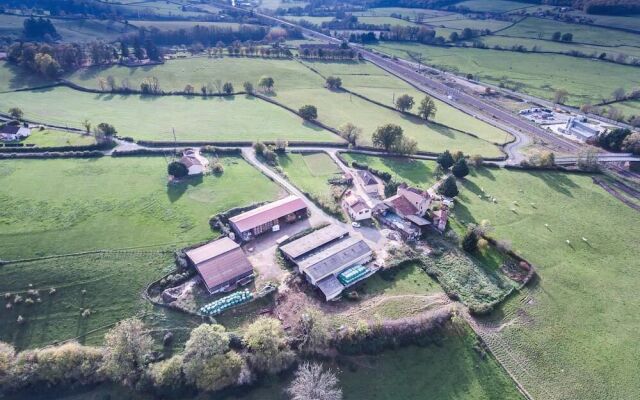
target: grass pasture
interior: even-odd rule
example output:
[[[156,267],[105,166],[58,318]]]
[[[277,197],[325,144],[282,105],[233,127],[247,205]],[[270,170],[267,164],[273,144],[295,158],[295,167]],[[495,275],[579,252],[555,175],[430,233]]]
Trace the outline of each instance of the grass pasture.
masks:
[[[375,8],[371,8],[365,11],[354,12],[353,14],[359,17],[364,16],[390,16],[394,14],[402,16],[402,18],[409,17],[413,21],[419,18],[431,18],[452,15],[452,13],[444,11],[428,9],[411,8],[393,7],[377,7]]]
[[[622,87],[627,90],[640,85],[640,76],[637,72],[637,68],[605,62],[562,55],[522,53],[470,48],[443,48],[412,44],[384,43],[373,48],[403,58],[408,58],[408,52],[415,52],[424,55],[427,64],[461,74],[471,73],[478,80],[497,85],[503,84],[507,87],[546,99],[552,99],[556,89],[565,88],[569,93],[569,105],[580,105],[587,102],[597,103],[610,96],[613,88]]]
[[[507,0],[468,0],[455,4],[460,7],[465,7],[475,12],[481,12],[504,13],[510,12],[519,9],[531,7],[531,3],[525,3]]]
[[[37,347],[51,344],[56,341],[78,338],[81,343],[100,344],[106,329],[119,320],[137,315],[142,317],[143,306],[146,301],[141,298],[140,293],[147,284],[163,275],[174,262],[171,253],[130,252],[121,253],[93,254],[4,265],[0,270],[0,295],[11,294],[9,299],[3,298],[3,303],[12,303],[12,309],[3,309],[0,315],[0,340],[13,343],[19,348]],[[41,302],[13,304],[17,294],[25,300],[39,298]],[[20,326],[16,320],[20,314],[27,321]],[[91,313],[87,318],[81,315],[87,308]],[[29,295],[27,290],[37,290],[39,294]],[[53,296],[49,292],[51,288],[57,289]]]
[[[612,107],[621,111],[625,117],[638,116],[640,117],[640,100],[628,100],[621,102],[612,104],[610,107]]]
[[[52,82],[44,78],[31,74],[25,72],[21,69],[6,62],[2,61],[0,64],[0,94],[4,92],[9,92],[18,89],[37,87],[49,84],[53,83]],[[7,113],[8,109],[0,109],[1,112]]]
[[[432,173],[438,164],[434,161],[399,158],[371,156],[362,154],[345,152],[341,154],[346,161],[350,164],[354,161],[359,163],[366,164],[377,170],[390,173],[395,180],[400,182],[403,181],[415,186],[425,189],[433,185],[436,181]]]
[[[416,139],[423,150],[440,151],[457,148],[469,153],[480,153],[486,156],[501,156],[500,151],[492,142],[502,143],[508,137],[503,132],[477,120],[472,117],[442,103],[438,103],[439,110],[436,121],[453,128],[432,124],[426,124],[417,118],[408,117],[343,92],[329,91],[324,88],[324,79],[310,69],[314,69],[324,76],[334,75],[342,78],[345,87],[391,105],[394,93],[413,93],[417,96],[422,96],[404,82],[367,63],[350,63],[307,61],[303,64],[293,60],[280,60],[233,58],[227,57],[219,59],[197,58],[171,61],[162,66],[132,69],[124,67],[113,67],[106,69],[88,69],[72,75],[68,78],[82,86],[97,87],[97,78],[112,75],[119,83],[126,77],[134,87],[145,77],[156,76],[165,90],[182,90],[187,83],[197,87],[217,79],[231,82],[238,90],[244,81],[257,82],[266,70],[275,80],[273,99],[297,110],[305,104],[314,104],[318,109],[319,121],[336,128],[347,122],[351,122],[363,128],[363,142],[368,143],[373,132],[378,126],[393,122],[402,126],[406,134]],[[178,98],[149,100],[150,103],[169,103],[178,110],[184,110],[185,116],[179,122],[184,125],[180,130],[169,112],[163,124],[167,127],[158,134],[166,139],[170,132],[171,124],[175,124],[179,139],[186,130],[190,138],[204,137],[203,127],[194,124],[202,121],[201,113],[211,113],[218,118],[216,126],[232,132],[241,124],[249,124],[250,128],[242,129],[242,135],[250,140],[278,138],[276,133],[269,137],[262,123],[264,116],[258,116],[257,105],[246,112],[257,117],[230,121],[221,114],[228,115],[232,112],[244,113],[244,106],[227,107],[218,114],[215,106],[198,110],[192,105],[205,103],[220,104],[231,103],[254,104],[259,101],[237,97],[233,102],[217,100],[186,99]],[[324,132],[316,132],[301,123],[297,116],[286,117],[288,128],[281,131],[290,135],[279,134],[281,138],[304,140],[340,140],[337,136]],[[278,114],[272,112],[267,129],[274,130]],[[469,131],[490,142],[480,140],[453,129]],[[257,129],[253,124],[259,125],[262,136],[249,136],[249,132]],[[117,100],[135,105],[135,100],[127,100],[118,96],[106,96]],[[143,138],[140,125],[137,133],[132,131],[132,136]],[[274,109],[272,105],[260,105],[260,109]],[[160,125],[157,119],[152,123]]]
[[[201,179],[194,178],[179,185],[167,186],[166,163],[164,157],[140,157],[112,158],[96,159],[8,160],[0,162],[0,200],[4,206],[0,212],[0,253],[5,260],[11,260],[104,249],[114,249],[146,247],[176,249],[190,243],[197,243],[213,237],[208,221],[211,216],[227,209],[256,202],[276,199],[281,191],[278,187],[240,158],[234,157],[220,158],[226,170],[221,176],[206,176]]]
[[[222,98],[211,98],[172,96],[159,97],[132,95],[95,94],[80,92],[67,88],[59,88],[7,94],[0,94],[0,108],[5,109],[15,106],[22,107],[27,119],[63,126],[81,128],[81,123],[85,118],[95,122],[108,122],[114,125],[120,135],[149,140],[173,140],[172,128],[175,128],[178,140],[223,141],[245,140],[249,141],[282,139],[316,141],[342,141],[339,137],[317,126],[303,122],[299,117],[279,107],[253,97],[241,96]]]
[[[228,22],[193,21],[182,21],[176,20],[172,21],[158,20],[135,20],[130,23],[136,27],[145,28],[156,28],[162,31],[167,31],[185,29],[189,29],[198,26],[207,27],[230,28],[237,31],[240,27],[242,25],[238,23]]]
[[[477,30],[484,30],[497,31],[505,28],[511,25],[512,21],[504,21],[489,19],[456,18],[453,18],[449,20],[443,18],[437,21],[427,20],[423,23],[437,27],[441,27],[459,30],[462,30],[466,28]]]
[[[418,26],[413,22],[398,18],[382,16],[360,16],[357,20],[361,23],[375,25],[382,25],[397,26],[395,25],[404,26]]]
[[[640,241],[640,215],[592,183],[590,176],[547,172],[522,172],[494,169],[485,169],[467,179],[455,211],[457,219],[468,222],[488,219],[495,228],[494,237],[511,240],[515,250],[537,266],[540,279],[532,288],[511,299],[495,317],[504,316],[505,328],[494,334],[510,356],[506,365],[536,398],[557,399],[577,398],[588,399],[615,398],[635,398],[640,396],[636,378],[640,368],[637,363],[640,352],[633,344],[639,325],[640,298],[637,291],[640,275],[637,268],[637,245]],[[497,198],[497,203],[478,198],[483,192]]]
[[[86,135],[58,130],[44,129],[46,130],[32,129],[30,136],[20,142],[26,145],[34,145],[37,147],[51,147],[74,146],[86,146],[96,144],[95,136]]]
[[[294,153],[290,153],[280,156],[278,160],[280,166],[290,181],[302,191],[307,193],[318,203],[330,211],[334,215],[342,216],[342,210],[340,205],[334,199],[332,185],[328,184],[328,179],[341,176],[341,170],[325,152],[306,154]]]

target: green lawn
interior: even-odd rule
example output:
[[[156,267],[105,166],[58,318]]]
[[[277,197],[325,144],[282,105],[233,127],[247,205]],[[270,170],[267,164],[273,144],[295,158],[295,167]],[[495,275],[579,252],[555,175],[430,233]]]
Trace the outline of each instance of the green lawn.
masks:
[[[640,100],[628,100],[621,102],[612,104],[610,107],[612,107],[621,111],[625,117],[636,116],[640,116]]]
[[[363,282],[362,285],[357,287],[358,292],[366,296],[372,296],[383,295],[390,296],[409,295],[413,294],[418,295],[429,295],[443,292],[438,283],[426,274],[419,264],[410,264],[398,268],[397,273],[392,276],[387,276],[383,277],[380,273],[374,275]]]
[[[9,160],[0,162],[0,198],[3,205],[0,215],[0,253],[3,259],[16,259],[101,249],[114,249],[135,247],[178,248],[190,243],[198,242],[214,237],[207,220],[216,213],[235,207],[277,198],[280,191],[278,187],[240,158],[226,157],[221,159],[226,171],[220,176],[206,176],[201,179],[195,178],[181,185],[167,186],[166,161],[163,157],[133,158],[121,158],[34,160]]]
[[[24,72],[23,70],[6,62],[2,61],[0,63],[0,93],[26,88],[40,86],[52,83],[52,82],[38,76]],[[0,112],[6,113],[9,110],[8,109],[0,108]]]
[[[120,135],[149,140],[173,140],[172,129],[174,127],[178,140],[229,141],[243,140],[248,141],[281,139],[311,141],[342,141],[339,137],[321,128],[304,122],[297,116],[279,107],[255,98],[242,95],[229,98],[210,98],[171,96],[160,97],[135,95],[91,94],[62,87],[53,89],[5,94],[0,94],[0,108],[21,107],[27,119],[64,126],[81,128],[81,121],[88,119],[94,123],[107,122],[114,125]]]
[[[33,129],[30,136],[21,142],[26,145],[32,144],[38,147],[50,147],[73,146],[83,146],[92,145],[96,143],[95,137],[89,135],[85,135],[63,131],[46,129],[45,130]]]
[[[332,214],[341,215],[342,211],[341,206],[334,200],[332,186],[328,183],[328,179],[341,176],[341,171],[326,153],[315,153],[309,154],[289,153],[278,158],[279,165],[283,170],[289,180],[297,187],[304,192],[308,193],[316,202],[321,204],[326,208],[331,210]]]
[[[636,267],[638,246],[640,242],[640,217],[638,213],[620,202],[592,183],[590,176],[548,172],[520,172],[492,169],[486,169],[464,183],[459,205],[455,208],[456,216],[463,221],[489,220],[495,228],[494,236],[512,241],[514,249],[537,266],[540,279],[529,291],[512,299],[498,315],[504,315],[506,321],[514,320],[496,335],[509,355],[507,366],[536,398],[555,399],[579,398],[583,399],[636,398],[640,396],[640,390],[637,384],[639,349],[635,344],[640,323],[640,297],[636,288],[640,282],[640,272]],[[496,198],[497,204],[477,197],[482,191]]]
[[[640,84],[640,75],[635,67],[562,55],[521,53],[469,48],[445,48],[411,44],[386,43],[374,47],[381,51],[404,58],[408,58],[407,52],[417,52],[425,56],[425,62],[436,67],[462,74],[471,73],[478,80],[498,85],[503,84],[509,88],[519,90],[541,98],[552,99],[555,90],[563,88],[569,91],[569,104],[578,105],[588,102],[597,103],[610,96],[613,88],[622,87],[628,90]]]
[[[580,10],[573,10],[568,13],[573,16],[586,17],[593,20],[595,25],[609,26],[615,28],[622,28],[634,30],[640,33],[640,15],[619,16],[609,15],[604,15],[586,14]]]
[[[97,87],[97,78],[111,75],[119,82],[126,77],[134,87],[145,77],[156,76],[164,90],[181,90],[189,83],[197,87],[217,79],[232,82],[238,90],[244,81],[257,82],[262,75],[268,74],[275,79],[274,99],[295,109],[309,103],[318,107],[319,121],[336,128],[347,122],[351,122],[363,128],[363,143],[370,143],[370,136],[377,127],[392,122],[402,126],[406,134],[416,139],[422,149],[438,152],[447,149],[461,149],[469,153],[481,153],[487,156],[501,156],[500,151],[492,142],[502,143],[508,136],[503,132],[477,120],[472,117],[442,103],[438,103],[439,110],[436,121],[456,129],[471,132],[489,141],[480,140],[447,127],[425,123],[417,118],[406,117],[394,111],[386,109],[343,92],[328,91],[324,87],[324,79],[297,61],[237,58],[226,57],[221,59],[195,58],[168,62],[162,66],[131,69],[124,67],[112,67],[105,70],[93,69],[83,70],[69,77],[73,82],[90,87]],[[394,93],[413,93],[417,98],[422,96],[405,83],[368,63],[332,63],[311,61],[305,63],[325,76],[333,74],[343,78],[344,86],[370,96],[376,100],[391,104]],[[208,101],[217,104],[230,103],[219,100],[207,100],[193,99],[186,102],[182,99],[164,100],[187,113],[180,121],[183,125],[193,126],[197,122],[203,122],[200,116],[188,116],[197,109],[189,104],[201,104]],[[263,116],[241,120],[224,118],[220,114],[243,113],[244,107],[238,105],[231,110],[222,108],[214,129],[224,124],[226,131],[235,129],[240,124],[256,124],[263,128]],[[299,133],[298,140],[340,140],[335,136],[310,132],[311,137]],[[291,128],[285,131],[290,136],[278,135],[267,137],[267,132],[261,132],[263,139],[283,137],[296,140]],[[166,117],[163,137],[169,136],[173,110]],[[205,134],[202,127],[193,127],[196,132],[188,131],[191,138]],[[178,138],[187,134],[182,132],[189,129],[176,127]],[[243,98],[236,98],[235,102],[255,104]],[[300,124],[298,129],[305,128],[294,115],[293,122]],[[142,137],[143,132],[132,132],[133,137]],[[156,118],[148,123],[159,124]],[[246,128],[241,134],[249,137]],[[246,112],[258,113],[254,108]],[[271,105],[259,107],[273,109]],[[271,122],[267,129],[274,129]],[[257,139],[257,135],[247,139]]]
[[[503,13],[515,10],[517,9],[531,7],[531,3],[527,3],[505,0],[468,0],[455,4],[460,7],[466,7],[475,12],[486,12]]]

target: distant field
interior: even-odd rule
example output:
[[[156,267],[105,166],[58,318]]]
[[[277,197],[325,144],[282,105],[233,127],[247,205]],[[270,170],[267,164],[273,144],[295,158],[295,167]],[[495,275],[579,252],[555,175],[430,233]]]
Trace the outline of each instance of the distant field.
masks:
[[[290,15],[283,17],[287,20],[289,20],[295,22],[299,22],[302,20],[304,20],[311,23],[316,25],[320,25],[324,22],[329,22],[331,21],[335,18],[330,16],[326,17],[306,16],[295,16]]]
[[[640,47],[640,34],[636,34],[628,32],[597,27],[588,25],[567,23],[543,18],[529,17],[507,29],[500,32],[500,35],[515,37],[519,37],[550,40],[554,32],[569,33],[573,33],[573,42],[579,43],[594,44],[608,47],[624,45]]]
[[[230,208],[277,198],[280,189],[240,158],[226,157],[221,159],[226,171],[220,176],[207,176],[201,179],[195,178],[184,184],[167,186],[166,161],[164,157],[132,158],[106,158],[98,159],[30,160],[8,160],[0,162],[0,202],[4,205],[0,214],[0,255],[6,260],[101,249],[115,249],[139,246],[151,246],[174,249],[189,243],[195,243],[214,237],[207,220],[213,215]]]
[[[622,28],[636,31],[640,33],[640,15],[628,16],[616,16],[604,15],[586,14],[581,11],[573,10],[568,13],[575,16],[577,16],[592,19],[594,24],[597,25],[607,26],[615,28]]]
[[[181,18],[205,16],[209,14],[200,12],[190,11],[183,11],[181,7],[191,5],[188,1],[175,0],[170,2],[158,0],[159,1],[146,1],[133,3],[128,5],[118,6],[119,9],[134,15],[171,17],[177,17]]]
[[[363,17],[358,17],[358,21],[365,24],[380,25],[388,25],[392,26],[396,25],[405,26],[416,26],[416,24],[412,22],[397,18],[381,16],[380,17],[374,16],[368,17],[370,16],[361,16]]]
[[[209,98],[173,96],[169,97],[159,97],[131,95],[91,94],[76,91],[66,88],[58,88],[50,90],[43,90],[5,94],[0,94],[0,108],[5,110],[16,105],[24,110],[25,118],[57,125],[80,128],[82,120],[87,119],[95,123],[106,122],[113,124],[121,135],[150,140],[173,140],[172,128],[175,128],[178,140],[224,141],[248,140],[246,141],[283,139],[317,141],[341,141],[339,137],[319,127],[305,123],[297,116],[279,107],[253,97],[237,96],[230,98]]]
[[[610,96],[613,88],[622,87],[628,90],[640,85],[640,75],[635,67],[618,65],[611,63],[560,55],[523,53],[467,48],[445,48],[411,44],[386,43],[372,47],[396,56],[407,58],[407,51],[420,53],[425,56],[425,63],[439,68],[463,74],[471,73],[478,80],[498,85],[503,84],[507,87],[552,100],[555,90],[562,88],[569,90],[569,104],[578,105],[588,102],[597,103]]]
[[[414,137],[425,150],[441,151],[448,148],[459,148],[470,153],[479,152],[488,156],[500,156],[500,152],[494,145],[442,126],[428,125],[416,118],[404,118],[399,114],[345,93],[328,91],[324,86],[324,79],[297,61],[237,58],[226,57],[219,59],[197,58],[172,61],[160,66],[133,69],[122,67],[83,70],[68,78],[84,86],[97,87],[97,77],[115,76],[117,83],[126,77],[134,87],[145,77],[155,76],[159,79],[161,87],[167,90],[182,90],[188,82],[198,88],[203,84],[214,80],[231,81],[240,90],[244,81],[257,82],[261,76],[267,73],[275,79],[274,99],[296,109],[308,103],[318,106],[319,120],[335,128],[349,121],[363,128],[363,141],[368,142],[372,133],[378,126],[391,122],[399,123],[408,135]],[[386,103],[393,99],[394,93],[415,91],[407,84],[368,63],[345,63],[308,61],[304,62],[326,76],[333,74],[342,77],[345,87],[366,94],[370,89],[372,97]],[[502,143],[505,139],[505,133],[439,102],[439,113],[435,120],[451,127],[471,132],[492,142]],[[232,125],[261,123],[259,118],[227,122]],[[199,104],[201,99],[185,100],[175,98],[175,104]],[[328,136],[318,134],[315,140],[325,140]],[[192,124],[186,119],[180,119],[181,124]],[[246,103],[251,100],[235,98]],[[294,138],[292,131],[287,138]],[[200,121],[200,117],[194,117],[195,121]],[[210,100],[216,104],[220,100]],[[170,133],[168,128],[163,132]],[[265,131],[263,137],[268,137]]]
[[[239,29],[242,24],[229,22],[214,22],[192,21],[163,21],[147,20],[145,21],[135,20],[130,22],[130,24],[138,27],[149,28],[154,27],[160,30],[171,30],[188,29],[196,26],[213,27]]]
[[[378,8],[371,8],[366,11],[354,12],[353,14],[359,17],[364,16],[389,16],[392,14],[396,14],[405,17],[409,17],[413,21],[422,18],[429,18],[449,15],[453,14],[445,11],[427,9],[394,7],[382,7]]]
[[[53,130],[45,129],[47,130],[32,129],[31,135],[19,143],[28,144],[33,144],[38,147],[49,147],[72,146],[82,146],[91,145],[96,143],[95,137],[88,135],[57,130]]]
[[[135,29],[127,26],[120,22],[91,20],[74,20],[52,19],[52,23],[64,42],[88,42],[99,38],[106,41],[115,40],[124,34],[134,32]],[[10,35],[17,36],[22,36],[24,20],[28,18],[19,16],[0,14],[0,36]]]
[[[640,100],[629,100],[623,102],[615,103],[610,106],[619,110],[627,117],[634,116],[640,116]]]
[[[505,328],[494,336],[508,353],[506,365],[536,398],[555,399],[579,398],[584,399],[621,398],[638,398],[640,393],[636,378],[640,370],[637,360],[640,355],[640,349],[633,345],[640,327],[640,300],[637,289],[640,279],[640,273],[637,268],[637,245],[640,241],[640,215],[592,183],[590,176],[547,172],[519,172],[486,168],[462,185],[463,190],[454,211],[460,220],[477,222],[487,218],[495,228],[494,237],[511,240],[514,249],[536,265],[541,278],[526,292],[513,298],[504,308]],[[496,204],[477,196],[483,192],[498,199]]]
[[[511,25],[514,22],[508,21],[503,21],[488,19],[455,18],[448,20],[444,19],[436,20],[438,21],[427,20],[423,23],[439,27],[462,30],[468,28],[476,30],[486,30],[495,31],[503,29]]]
[[[514,1],[502,0],[468,0],[456,4],[456,6],[462,7],[466,7],[473,11],[478,12],[490,12],[503,13],[515,10],[517,9],[531,7],[531,3],[523,3]]]

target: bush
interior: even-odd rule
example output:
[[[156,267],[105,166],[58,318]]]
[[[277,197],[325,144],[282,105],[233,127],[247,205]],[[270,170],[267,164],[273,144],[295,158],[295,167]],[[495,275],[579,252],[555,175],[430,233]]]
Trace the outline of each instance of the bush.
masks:
[[[304,119],[309,121],[316,120],[318,116],[317,109],[315,106],[311,105],[305,105],[300,108],[298,112],[300,116]]]
[[[219,162],[215,162],[212,167],[212,172],[218,175],[222,174],[224,172],[224,168],[223,164]]]
[[[457,178],[463,178],[469,174],[469,169],[466,161],[464,158],[460,158],[454,165],[452,169],[452,171],[453,175]]]
[[[462,249],[469,253],[473,253],[477,251],[478,247],[478,237],[475,231],[473,230],[468,230],[465,234],[462,240]]]
[[[187,176],[189,172],[187,166],[182,163],[178,161],[174,161],[169,164],[167,168],[168,174],[176,178],[181,178]]]
[[[455,178],[452,176],[450,176],[445,179],[445,181],[439,186],[438,191],[441,195],[452,198],[458,195],[459,193],[456,182]]]

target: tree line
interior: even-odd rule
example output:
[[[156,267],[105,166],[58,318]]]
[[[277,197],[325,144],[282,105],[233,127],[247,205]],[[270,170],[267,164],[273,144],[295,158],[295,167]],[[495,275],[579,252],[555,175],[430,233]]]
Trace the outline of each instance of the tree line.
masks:
[[[167,30],[167,31],[154,28],[139,34],[141,40],[148,39],[159,45],[175,45],[200,43],[206,47],[212,46],[221,41],[226,45],[237,41],[241,42],[252,41],[256,42],[265,40],[270,28],[263,26],[247,25],[243,25],[238,29],[234,29],[230,27],[208,26],[203,26],[197,25],[189,29]]]
[[[38,18],[31,17],[24,20],[23,25],[23,33],[26,38],[33,39],[53,39],[59,38],[60,36],[57,31],[50,19]]]

